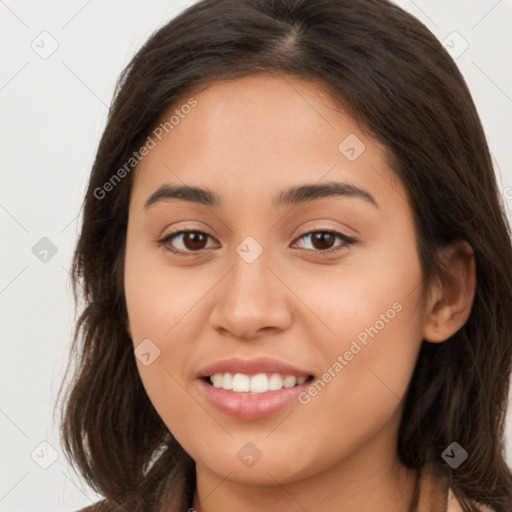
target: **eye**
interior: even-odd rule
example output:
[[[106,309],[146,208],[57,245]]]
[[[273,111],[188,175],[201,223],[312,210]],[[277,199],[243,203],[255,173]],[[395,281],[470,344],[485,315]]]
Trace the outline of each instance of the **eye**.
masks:
[[[156,242],[160,245],[165,245],[167,250],[179,256],[192,256],[207,248],[207,241],[211,236],[204,232],[196,230],[179,230],[168,234]],[[336,231],[328,230],[318,230],[303,234],[298,240],[304,239],[311,236],[312,248],[305,248],[305,250],[317,252],[321,255],[331,255],[339,252],[348,246],[357,242],[356,240]],[[341,247],[333,249],[332,245],[336,239],[341,240]],[[176,249],[175,244],[182,246]]]
[[[208,238],[213,238],[206,233],[196,230],[181,230],[169,234],[156,242],[160,245],[165,245],[168,250],[178,255],[188,256],[205,249],[205,244]],[[173,248],[174,239],[178,240],[177,244],[182,246],[177,249]]]
[[[310,237],[312,246],[312,249],[307,248],[307,250],[312,250],[319,253],[321,255],[328,254],[332,255],[357,242],[356,240],[336,231],[328,230],[316,230],[318,231],[313,231],[303,234],[298,240]],[[332,248],[332,245],[336,239],[341,240],[342,244],[340,248]]]

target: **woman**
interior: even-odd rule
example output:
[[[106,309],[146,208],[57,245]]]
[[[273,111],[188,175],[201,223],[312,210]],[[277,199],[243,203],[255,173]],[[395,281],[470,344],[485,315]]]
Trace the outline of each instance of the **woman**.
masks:
[[[503,428],[511,367],[512,246],[482,126],[463,77],[440,43],[419,21],[388,1],[376,0],[222,0],[197,2],[150,37],[122,75],[91,174],[73,269],[75,293],[81,283],[86,306],[77,325],[74,348],[77,363],[63,412],[63,441],[69,459],[104,500],[84,510],[177,511],[257,510],[504,511],[512,510],[512,475],[504,460]]]

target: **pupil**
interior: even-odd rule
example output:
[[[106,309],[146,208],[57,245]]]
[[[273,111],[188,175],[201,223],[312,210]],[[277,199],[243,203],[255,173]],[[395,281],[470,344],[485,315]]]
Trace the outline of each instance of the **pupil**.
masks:
[[[322,241],[323,243],[327,237],[332,244],[332,239],[333,235],[330,233],[316,233],[314,237],[314,241],[320,241],[320,247],[316,247],[322,249],[330,248],[331,244],[327,243],[328,247],[326,247],[325,242],[323,247],[322,245]]]
[[[203,246],[204,244],[204,240],[205,236],[201,233],[189,233],[185,234],[185,240],[184,242],[188,249],[202,249],[201,242],[197,239],[203,238]],[[188,241],[187,240],[191,241],[192,245],[190,247],[190,244],[186,242]],[[199,243],[199,247],[198,248],[197,243]]]

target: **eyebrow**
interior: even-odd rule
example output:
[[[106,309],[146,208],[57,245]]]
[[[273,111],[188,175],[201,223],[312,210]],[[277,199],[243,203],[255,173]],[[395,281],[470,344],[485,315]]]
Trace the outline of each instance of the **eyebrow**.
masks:
[[[359,198],[378,208],[380,207],[374,197],[367,191],[353,184],[346,182],[329,182],[320,184],[306,184],[293,187],[280,193],[273,201],[274,208],[278,208],[291,205],[296,205],[328,197],[339,196]],[[220,195],[210,189],[197,187],[197,186],[162,184],[147,200],[143,208],[148,209],[152,206],[161,201],[177,199],[186,201],[210,207],[218,207],[222,206],[222,200]]]

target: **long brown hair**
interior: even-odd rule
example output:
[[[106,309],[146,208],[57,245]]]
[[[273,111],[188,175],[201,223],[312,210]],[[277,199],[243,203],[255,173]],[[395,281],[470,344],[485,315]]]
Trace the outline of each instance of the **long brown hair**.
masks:
[[[390,165],[407,190],[413,210],[425,286],[443,277],[443,269],[435,254],[438,248],[459,238],[469,241],[476,258],[477,287],[471,314],[465,325],[445,343],[423,343],[408,392],[399,434],[398,455],[406,467],[420,469],[429,463],[449,484],[467,512],[473,499],[500,512],[512,510],[512,474],[504,459],[504,424],[512,359],[512,251],[510,231],[481,123],[466,83],[451,57],[432,33],[415,18],[387,0],[200,0],[153,34],[122,73],[97,152],[83,206],[82,227],[73,258],[72,278],[75,300],[85,302],[77,322],[68,369],[71,376],[62,410],[62,439],[67,458],[91,487],[106,497],[95,510],[180,511],[189,508],[196,484],[194,462],[170,433],[152,405],[142,385],[129,336],[123,282],[124,252],[133,170],[114,183],[106,195],[104,186],[141,146],[164,111],[200,84],[257,73],[290,74],[321,83],[340,106],[387,148]],[[454,471],[440,455],[455,440],[470,454],[467,460]]]

